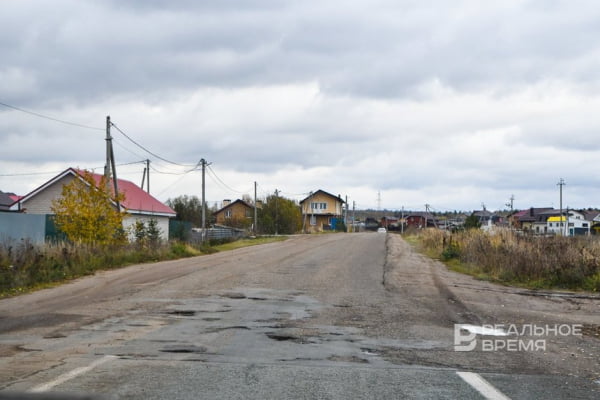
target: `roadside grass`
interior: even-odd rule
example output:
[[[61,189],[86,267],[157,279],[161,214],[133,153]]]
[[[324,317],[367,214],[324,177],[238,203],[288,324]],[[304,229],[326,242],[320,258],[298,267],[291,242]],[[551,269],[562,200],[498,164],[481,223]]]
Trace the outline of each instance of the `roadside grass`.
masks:
[[[26,241],[16,242],[0,242],[0,299],[58,285],[66,281],[93,274],[97,271],[124,267],[129,265],[185,258],[250,246],[285,240],[284,236],[277,237],[262,237],[254,239],[244,239],[227,243],[220,241],[198,246],[176,241],[152,245],[148,243],[138,244],[134,243],[122,246],[93,246],[69,243],[60,243],[38,246]]]
[[[405,237],[408,242],[419,251],[431,258],[438,259],[446,264],[450,270],[474,276],[478,279],[533,289],[558,289],[600,291],[600,239],[593,237],[554,237],[520,236],[509,230],[499,231],[493,234],[475,229],[451,234],[440,230],[427,229],[418,234]]]
[[[278,242],[286,240],[288,238],[285,236],[266,236],[262,237],[259,237],[242,239],[226,243],[220,244],[213,247],[217,251],[227,251],[234,250],[240,248],[270,243]]]

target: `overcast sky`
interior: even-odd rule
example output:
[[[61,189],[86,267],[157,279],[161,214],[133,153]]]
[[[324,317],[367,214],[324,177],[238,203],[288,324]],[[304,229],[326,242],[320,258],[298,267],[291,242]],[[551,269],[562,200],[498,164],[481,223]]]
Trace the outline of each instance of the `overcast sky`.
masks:
[[[117,165],[151,159],[151,193],[162,200],[184,194],[201,196],[201,172],[189,170],[203,158],[212,163],[207,178],[207,201],[214,202],[253,193],[253,182],[258,181],[260,198],[278,188],[287,198],[300,199],[318,189],[345,196],[359,208],[424,209],[426,203],[439,210],[503,209],[513,194],[515,208],[559,205],[558,179],[565,178],[564,204],[573,207],[600,207],[600,140],[600,4],[593,0],[484,1],[348,0],[288,1],[283,0],[123,1],[0,1],[0,103],[90,128],[63,124],[0,105],[0,190],[25,194],[69,166],[102,171],[105,157],[105,116],[129,136],[157,156],[183,166],[168,163],[145,152],[113,129]],[[143,163],[118,166],[118,176],[141,184]]]

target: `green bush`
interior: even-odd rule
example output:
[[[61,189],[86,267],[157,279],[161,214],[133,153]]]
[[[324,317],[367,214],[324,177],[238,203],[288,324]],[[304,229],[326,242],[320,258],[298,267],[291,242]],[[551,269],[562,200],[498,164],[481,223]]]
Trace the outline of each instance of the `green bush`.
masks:
[[[458,258],[460,257],[460,249],[458,245],[456,243],[450,242],[444,249],[441,254],[442,259],[445,261]]]

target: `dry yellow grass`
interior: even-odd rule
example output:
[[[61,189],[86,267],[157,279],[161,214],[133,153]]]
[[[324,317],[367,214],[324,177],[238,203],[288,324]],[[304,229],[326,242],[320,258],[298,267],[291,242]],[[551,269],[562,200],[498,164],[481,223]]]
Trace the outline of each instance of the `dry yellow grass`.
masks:
[[[521,236],[510,230],[498,230],[492,234],[476,229],[451,234],[443,231],[430,229],[420,232],[420,244],[430,254],[434,254],[446,261],[455,260],[453,265],[461,271],[503,282],[523,284],[533,287],[547,287],[591,290],[600,291],[600,239],[593,237],[560,237]]]

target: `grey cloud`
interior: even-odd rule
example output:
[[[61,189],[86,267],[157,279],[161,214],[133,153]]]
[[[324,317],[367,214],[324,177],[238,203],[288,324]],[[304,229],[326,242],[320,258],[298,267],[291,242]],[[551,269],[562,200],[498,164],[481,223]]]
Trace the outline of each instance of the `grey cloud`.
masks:
[[[336,93],[378,97],[411,97],[418,85],[436,78],[457,89],[491,88],[551,78],[598,82],[599,59],[587,56],[596,48],[598,7],[573,7],[569,4],[555,3],[554,7],[504,6],[495,4],[478,7],[469,2],[451,4],[440,2],[428,7],[415,2],[381,3],[370,6],[365,3],[351,2],[342,6],[334,2],[308,3],[258,1],[231,6],[230,2],[76,2],[68,1],[44,3],[22,1],[18,3],[3,2],[0,49],[8,67],[32,77],[37,87],[24,95],[47,101],[58,98],[87,102],[128,92],[134,95],[204,86],[252,86],[294,81],[318,80],[325,89]]]

